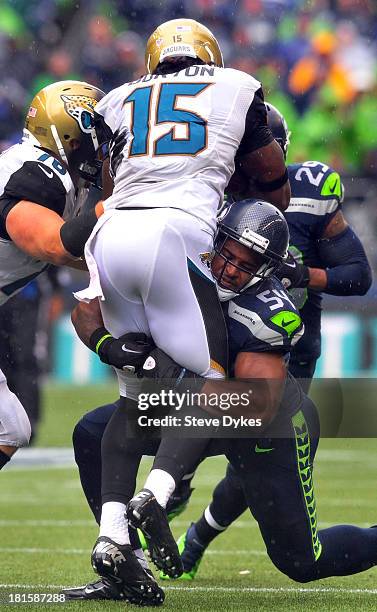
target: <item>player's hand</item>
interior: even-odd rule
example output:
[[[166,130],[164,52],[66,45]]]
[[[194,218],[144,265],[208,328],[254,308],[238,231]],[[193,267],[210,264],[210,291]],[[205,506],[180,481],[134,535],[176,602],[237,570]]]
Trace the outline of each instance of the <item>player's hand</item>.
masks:
[[[138,377],[151,380],[161,381],[165,387],[167,382],[169,387],[176,390],[185,388],[189,389],[193,388],[197,391],[203,386],[205,379],[202,377],[176,363],[172,358],[163,351],[156,347],[150,353],[138,373]]]
[[[287,259],[278,269],[275,274],[279,278],[286,289],[295,288],[304,288],[308,286],[310,279],[309,268],[306,266],[296,261],[292,255],[289,252]]]
[[[153,341],[147,335],[140,333],[126,333],[118,339],[111,337],[105,339],[98,350],[98,354],[102,362],[120,369],[128,370],[132,373],[140,369],[147,357],[151,352],[154,347]]]

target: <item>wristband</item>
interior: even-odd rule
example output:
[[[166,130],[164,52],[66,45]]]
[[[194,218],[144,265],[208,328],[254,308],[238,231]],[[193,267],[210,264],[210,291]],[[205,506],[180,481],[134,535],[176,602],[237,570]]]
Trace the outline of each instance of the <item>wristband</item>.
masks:
[[[83,256],[85,245],[92,231],[98,220],[96,214],[94,207],[92,210],[67,221],[60,227],[60,237],[65,250],[74,257],[79,257]]]
[[[104,343],[109,339],[113,339],[113,337],[108,331],[105,327],[100,327],[93,332],[89,340],[90,349],[101,357],[100,350]]]

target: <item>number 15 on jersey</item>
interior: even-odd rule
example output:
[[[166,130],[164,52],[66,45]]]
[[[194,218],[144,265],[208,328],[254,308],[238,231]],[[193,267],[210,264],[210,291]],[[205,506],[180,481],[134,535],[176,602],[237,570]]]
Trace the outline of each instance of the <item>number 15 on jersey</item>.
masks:
[[[187,109],[187,101],[198,97],[211,85],[207,83],[164,83],[151,85],[135,89],[123,102],[123,106],[130,105],[131,118],[130,127],[133,137],[129,152],[129,157],[148,155],[158,156],[175,155],[182,155],[195,156],[207,148],[207,122],[199,113]],[[170,124],[168,131],[162,134],[159,127],[165,124]]]

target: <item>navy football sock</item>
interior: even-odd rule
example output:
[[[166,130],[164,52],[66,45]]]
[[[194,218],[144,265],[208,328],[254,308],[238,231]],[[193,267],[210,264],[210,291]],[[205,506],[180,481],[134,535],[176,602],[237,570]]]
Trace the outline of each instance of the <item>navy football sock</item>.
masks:
[[[97,523],[99,524],[101,515],[101,437],[96,436],[93,432],[89,431],[79,422],[74,429],[73,438],[73,442],[75,458],[79,471],[80,479],[83,490],[89,506]]]
[[[201,543],[206,546],[240,516],[247,508],[247,504],[241,484],[234,472],[234,470],[229,466],[225,477],[216,487],[213,493],[213,498],[211,503],[202,516],[195,524],[196,532]]]

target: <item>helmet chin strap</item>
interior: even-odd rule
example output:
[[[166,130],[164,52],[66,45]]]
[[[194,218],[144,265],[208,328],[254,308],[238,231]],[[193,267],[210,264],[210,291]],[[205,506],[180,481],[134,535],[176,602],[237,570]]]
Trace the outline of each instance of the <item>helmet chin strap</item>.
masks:
[[[64,162],[68,165],[68,160],[65,153],[62,142],[61,142],[56,126],[53,124],[51,124],[51,131],[57,147],[60,156]]]
[[[239,291],[237,292],[223,288],[216,282],[219,299],[221,302],[230,300],[236,297],[251,287],[262,281],[270,275],[273,269],[272,267],[268,272],[268,267],[271,262],[263,263],[247,284]],[[264,273],[263,277],[259,276]]]

